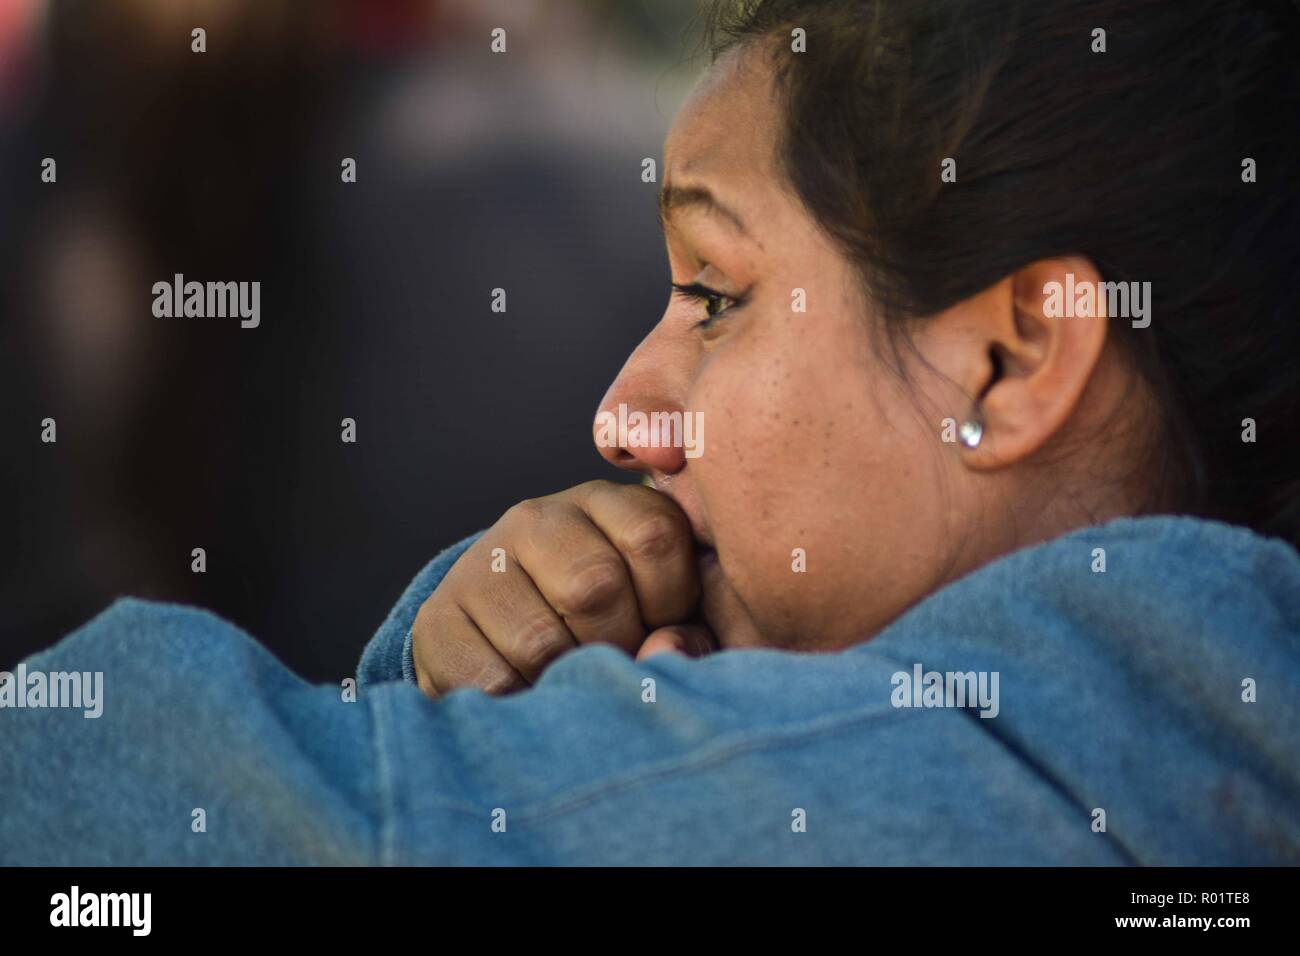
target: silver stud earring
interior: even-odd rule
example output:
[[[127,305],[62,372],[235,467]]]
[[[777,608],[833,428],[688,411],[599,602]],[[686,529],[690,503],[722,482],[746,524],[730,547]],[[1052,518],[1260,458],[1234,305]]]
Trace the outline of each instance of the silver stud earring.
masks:
[[[983,430],[982,426],[978,421],[972,420],[966,420],[960,425],[958,433],[961,442],[967,449],[974,449],[979,446],[983,435]]]

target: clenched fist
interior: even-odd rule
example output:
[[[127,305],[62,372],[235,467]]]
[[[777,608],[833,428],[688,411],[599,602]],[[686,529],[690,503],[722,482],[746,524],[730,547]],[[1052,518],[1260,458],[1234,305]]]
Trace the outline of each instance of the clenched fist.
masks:
[[[461,686],[474,686],[491,693],[506,693],[529,686],[556,657],[586,642],[610,643],[642,658],[666,650],[696,655],[708,651],[715,642],[705,626],[691,622],[700,594],[694,543],[687,518],[670,497],[647,487],[594,480],[550,496],[523,501],[508,510],[455,564],[419,611],[413,629],[413,657],[419,685],[431,698]]]

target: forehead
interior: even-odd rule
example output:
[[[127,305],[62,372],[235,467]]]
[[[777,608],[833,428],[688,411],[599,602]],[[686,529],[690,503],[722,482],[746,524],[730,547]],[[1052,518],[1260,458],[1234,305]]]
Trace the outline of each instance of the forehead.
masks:
[[[664,152],[667,181],[684,180],[734,183],[734,188],[747,189],[762,180],[770,183],[775,169],[775,151],[779,114],[766,53],[753,47],[738,47],[727,52],[707,71],[678,114],[667,136]]]

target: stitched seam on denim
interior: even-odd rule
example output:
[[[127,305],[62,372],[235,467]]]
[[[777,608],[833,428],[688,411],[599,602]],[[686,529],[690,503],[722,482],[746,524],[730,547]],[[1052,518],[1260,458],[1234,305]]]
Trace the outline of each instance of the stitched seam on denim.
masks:
[[[379,815],[377,830],[377,857],[381,866],[395,866],[394,852],[395,842],[394,835],[397,819],[394,805],[395,797],[391,763],[388,756],[387,739],[383,699],[381,694],[370,698],[370,711],[373,725],[372,740],[379,786]]]
[[[893,716],[894,711],[886,712],[860,713],[824,719],[781,731],[727,738],[718,746],[668,758],[650,766],[617,774],[598,782],[570,789],[536,803],[526,804],[512,813],[512,818],[533,818],[563,811],[568,802],[582,803],[600,796],[608,791],[634,785],[641,780],[665,777],[722,762],[736,755],[767,749],[772,749],[835,732],[845,727]],[[482,805],[443,799],[425,792],[420,799],[439,809],[479,817],[482,813]],[[552,805],[560,805],[559,811]]]
[[[831,734],[856,725],[894,717],[896,712],[874,711],[820,720],[794,728],[757,735],[742,736],[702,751],[697,751],[612,777],[584,788],[578,788],[530,807],[526,806],[514,812],[513,819],[540,819],[568,812],[616,791],[628,789],[644,782],[671,778],[728,761],[735,757],[759,751],[779,749]]]

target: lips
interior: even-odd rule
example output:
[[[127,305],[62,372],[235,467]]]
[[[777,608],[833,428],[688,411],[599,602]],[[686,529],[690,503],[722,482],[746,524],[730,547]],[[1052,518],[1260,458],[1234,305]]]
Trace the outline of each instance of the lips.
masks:
[[[671,477],[660,478],[656,477],[651,485],[658,491],[673,500],[686,516],[698,550],[703,551],[715,551],[715,544],[702,520],[697,503],[689,492],[685,493]]]

